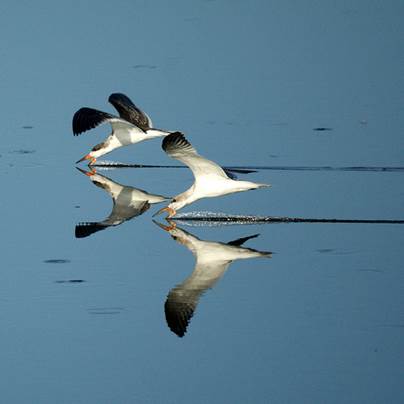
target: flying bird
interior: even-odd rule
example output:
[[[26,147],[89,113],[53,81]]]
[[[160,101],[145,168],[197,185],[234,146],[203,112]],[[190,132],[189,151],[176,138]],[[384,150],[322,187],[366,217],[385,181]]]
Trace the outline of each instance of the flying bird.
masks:
[[[194,269],[191,275],[181,283],[170,290],[167,297],[164,307],[167,324],[171,330],[181,338],[185,335],[187,328],[199,302],[200,297],[209,289],[213,287],[222,277],[232,262],[236,260],[263,257],[271,258],[271,252],[259,251],[241,246],[248,240],[258,237],[258,234],[245,237],[226,243],[201,240],[190,233],[178,227],[170,226],[165,226],[156,222],[155,223],[168,232],[176,242],[183,245],[191,251],[196,260]]]
[[[119,114],[119,117],[108,113],[91,108],[85,107],[81,108],[74,114],[72,124],[74,135],[78,135],[105,123],[109,122],[112,128],[112,132],[102,143],[98,144],[85,156],[76,162],[76,164],[85,160],[89,160],[89,165],[94,164],[98,158],[120,147],[141,142],[146,140],[168,135],[169,131],[154,128],[151,120],[149,116],[138,108],[126,95],[119,93],[110,94],[108,101],[115,107]]]
[[[172,158],[178,160],[190,168],[194,176],[195,181],[189,189],[173,198],[172,202],[166,207],[159,210],[154,216],[155,216],[165,211],[169,212],[167,218],[173,217],[178,210],[202,198],[214,197],[261,188],[269,187],[270,185],[232,179],[224,169],[214,162],[207,159],[199,155],[182,133],[175,132],[170,134],[163,139],[162,146],[163,150]]]
[[[78,168],[78,170],[89,177],[93,184],[103,189],[109,193],[113,202],[113,207],[111,212],[107,218],[98,222],[87,222],[78,224],[75,229],[75,237],[80,238],[87,237],[96,232],[113,226],[117,226],[123,223],[143,214],[150,208],[151,204],[159,203],[169,199],[168,197],[149,193],[141,189],[129,186],[122,185],[98,173],[94,170],[90,171],[86,171]]]

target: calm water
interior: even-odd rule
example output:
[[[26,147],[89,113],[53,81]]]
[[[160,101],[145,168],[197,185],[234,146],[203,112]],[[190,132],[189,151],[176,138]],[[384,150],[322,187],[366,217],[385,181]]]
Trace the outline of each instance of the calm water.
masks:
[[[0,71],[2,126],[0,141],[0,177],[2,184],[2,281],[0,285],[0,383],[2,403],[401,403],[403,394],[404,324],[403,225],[310,223],[203,226],[190,222],[179,222],[177,229],[163,230],[151,217],[163,204],[140,203],[132,208],[125,207],[125,198],[136,188],[155,195],[174,196],[192,183],[192,174],[187,169],[153,168],[98,170],[98,178],[85,176],[72,164],[108,133],[106,125],[79,137],[72,137],[71,117],[83,105],[112,112],[106,100],[111,92],[124,92],[151,115],[157,127],[182,130],[201,154],[227,166],[331,167],[403,167],[404,87],[402,42],[404,9],[403,2],[304,2],[174,1],[123,1],[71,6],[45,1],[25,4],[5,1],[0,4]],[[183,210],[244,215],[355,219],[404,219],[404,172],[258,170],[241,178],[272,184],[272,188],[199,201]],[[105,157],[109,160],[156,165],[177,165],[164,154],[158,140],[119,150]],[[127,186],[115,211],[105,184]]]

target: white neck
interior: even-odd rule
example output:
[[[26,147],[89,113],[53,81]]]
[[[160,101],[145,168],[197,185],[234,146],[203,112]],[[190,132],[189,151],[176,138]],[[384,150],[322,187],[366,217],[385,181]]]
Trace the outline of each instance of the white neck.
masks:
[[[148,129],[146,132],[149,138],[150,137],[159,137],[166,136],[172,132],[162,130],[160,129],[150,128],[152,129]]]
[[[122,146],[118,139],[114,136],[110,135],[105,141],[103,145],[104,146],[99,149],[94,151],[89,152],[91,156],[97,158],[110,152]]]

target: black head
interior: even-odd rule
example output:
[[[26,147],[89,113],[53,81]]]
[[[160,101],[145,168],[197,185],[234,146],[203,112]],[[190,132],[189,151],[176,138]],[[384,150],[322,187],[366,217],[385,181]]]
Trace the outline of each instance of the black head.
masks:
[[[97,151],[104,148],[106,146],[105,142],[101,143],[100,143],[96,145],[92,148],[92,151]]]

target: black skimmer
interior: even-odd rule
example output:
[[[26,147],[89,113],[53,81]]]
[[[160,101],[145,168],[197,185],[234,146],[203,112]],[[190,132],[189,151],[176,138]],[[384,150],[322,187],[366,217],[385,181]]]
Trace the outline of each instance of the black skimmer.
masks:
[[[160,195],[151,194],[138,188],[122,185],[98,173],[94,170],[90,171],[86,171],[79,168],[77,169],[89,177],[94,184],[108,192],[112,198],[113,202],[113,207],[111,212],[105,220],[98,222],[88,222],[77,225],[75,229],[75,234],[77,238],[84,238],[96,232],[112,226],[117,226],[144,213],[150,208],[151,204],[159,203],[171,199]]]
[[[162,144],[163,150],[171,157],[181,162],[190,168],[194,176],[195,180],[192,186],[184,192],[174,197],[171,203],[166,207],[159,210],[154,216],[155,216],[165,211],[169,212],[167,218],[173,217],[179,209],[194,202],[202,198],[222,196],[228,194],[271,186],[270,185],[232,179],[218,164],[199,155],[182,133],[178,132],[174,132],[164,138]]]
[[[108,101],[115,107],[119,114],[119,117],[105,112],[90,108],[84,107],[80,109],[74,114],[72,123],[74,135],[78,135],[107,122],[111,124],[112,132],[102,143],[98,144],[85,156],[76,162],[76,164],[85,160],[89,160],[89,165],[94,164],[97,158],[110,152],[120,147],[167,135],[171,132],[154,128],[151,120],[149,116],[138,108],[126,95],[119,93],[110,94]]]
[[[166,319],[168,326],[174,333],[180,337],[184,336],[190,321],[198,304],[200,297],[206,290],[211,288],[219,281],[233,261],[241,259],[246,259],[264,257],[270,258],[272,253],[242,247],[242,244],[248,240],[258,236],[258,234],[245,237],[226,243],[201,240],[188,232],[175,226],[166,226],[156,222],[155,223],[165,230],[167,230],[174,240],[188,248],[192,253],[196,260],[194,269],[191,275],[180,284],[171,289],[168,295],[164,306]]]

